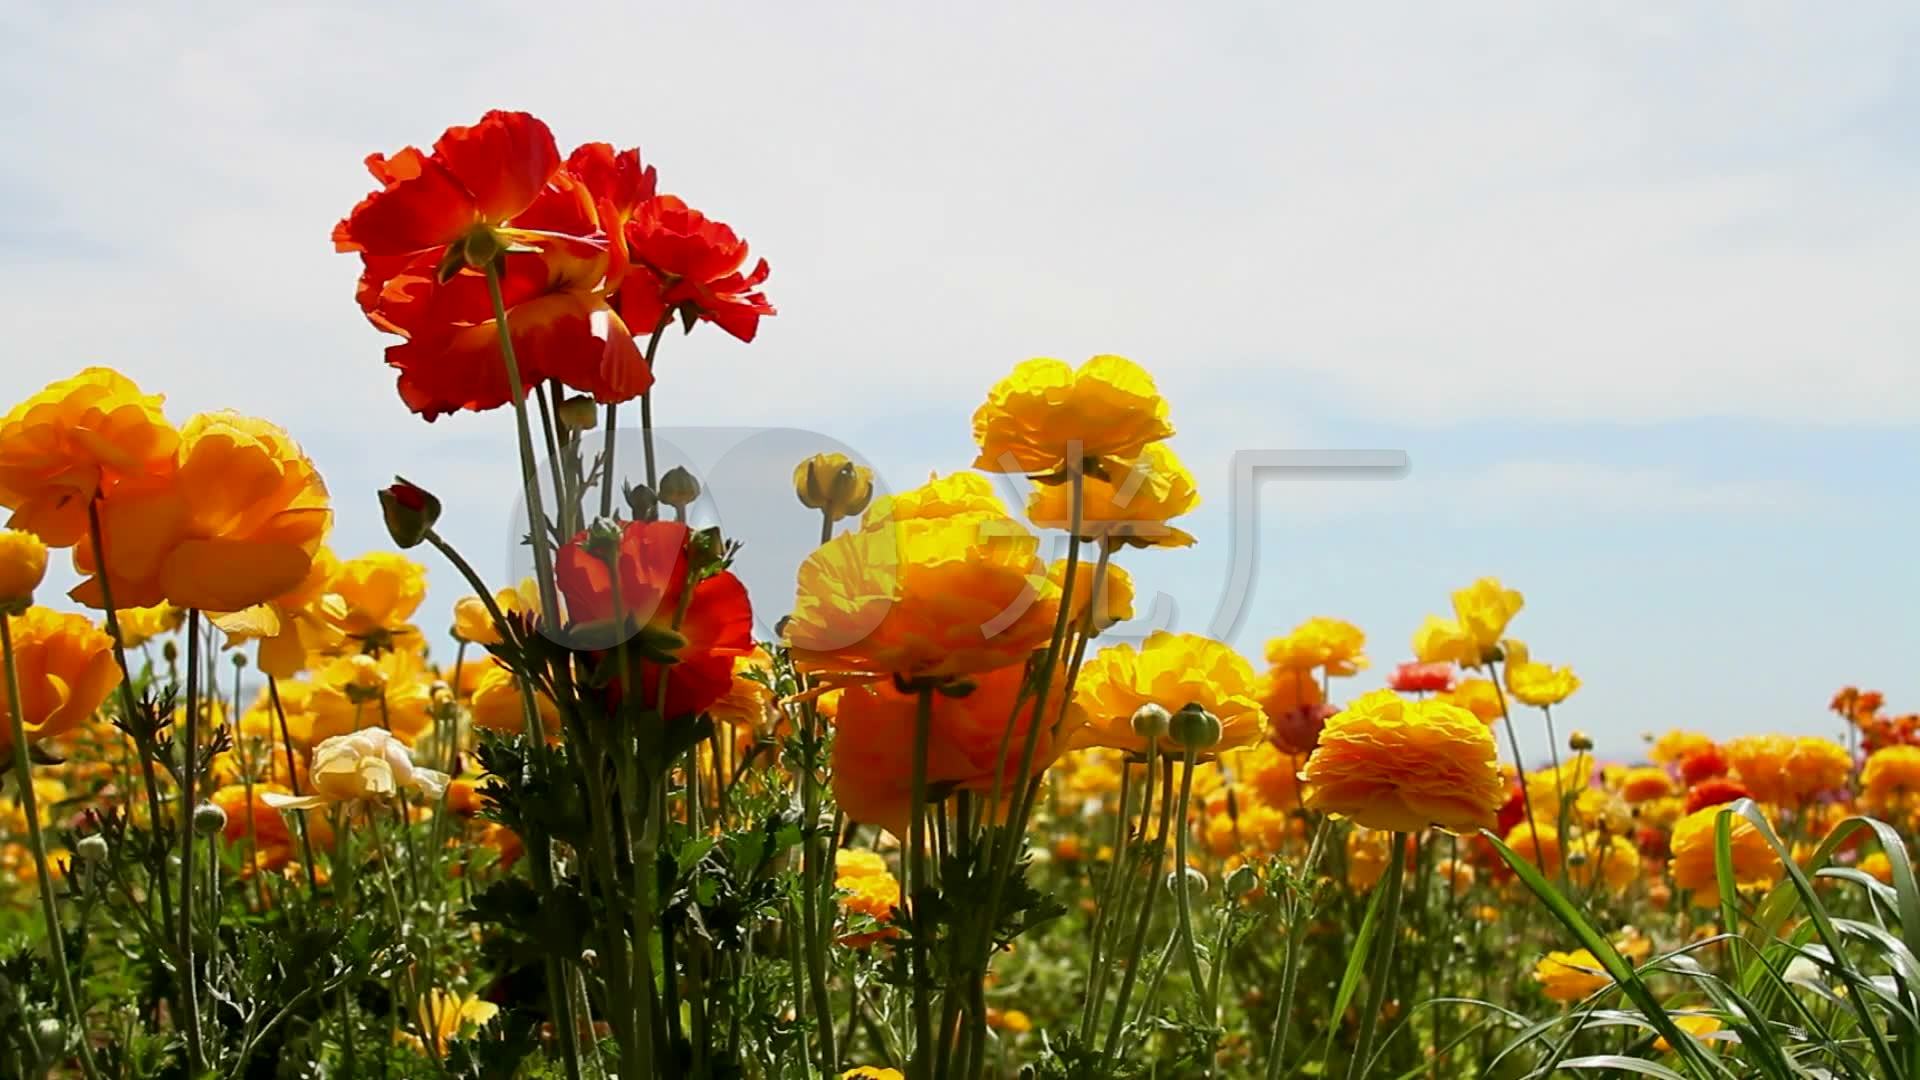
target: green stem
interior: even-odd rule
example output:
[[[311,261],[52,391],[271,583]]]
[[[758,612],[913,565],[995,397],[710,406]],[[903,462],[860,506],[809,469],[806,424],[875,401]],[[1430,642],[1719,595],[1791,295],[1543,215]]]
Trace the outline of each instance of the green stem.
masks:
[[[1361,1027],[1354,1056],[1350,1061],[1347,1074],[1349,1080],[1367,1076],[1371,1065],[1371,1053],[1380,1015],[1384,1007],[1398,935],[1398,925],[1404,882],[1406,834],[1394,831],[1390,840],[1392,847],[1386,873],[1386,894],[1383,900],[1382,918],[1377,937],[1377,959],[1370,983],[1367,1003],[1361,1017]]]
[[[1523,808],[1526,815],[1533,844],[1533,861],[1545,872],[1544,854],[1541,849],[1537,824],[1531,800],[1525,761],[1517,737],[1516,729],[1509,712],[1497,665],[1490,662],[1489,669],[1493,677],[1489,680],[1495,689],[1504,725],[1514,757],[1517,777],[1520,786]],[[1565,853],[1563,849],[1560,860],[1563,874]]]
[[[1115,1008],[1101,1053],[1101,1071],[1111,1061],[1118,1044],[1133,986],[1139,973],[1140,961],[1158,893],[1165,859],[1173,799],[1172,790],[1172,762],[1168,759],[1163,770],[1160,813],[1157,838],[1154,842],[1152,860],[1128,958],[1125,974],[1122,979]],[[1153,782],[1151,755],[1147,780],[1150,788]]]
[[[197,804],[199,683],[200,677],[200,614],[198,609],[189,609],[186,626],[187,640],[187,688],[183,738],[181,826],[180,913],[177,944],[183,987],[181,998],[190,1059],[197,1070],[207,1068],[197,999],[198,981],[194,952],[194,815]]]
[[[928,997],[931,981],[926,945],[927,932],[921,893],[927,881],[925,820],[927,805],[927,771],[932,713],[932,686],[923,686],[918,689],[912,758],[909,836],[907,912],[912,944],[912,1013],[917,1043],[910,1061],[913,1080],[931,1080],[934,1055],[931,1011]]]
[[[1290,1026],[1300,958],[1308,923],[1313,911],[1308,903],[1312,896],[1310,891],[1303,894],[1296,892],[1290,902],[1290,922],[1280,991],[1270,1043],[1266,1080],[1279,1080]],[[1317,824],[1301,874],[1306,890],[1312,890],[1319,859],[1328,829],[1328,817],[1322,816]]]
[[[11,731],[12,752],[21,808],[26,819],[30,849],[33,855],[56,987],[73,1022],[83,1069],[89,1080],[98,1080],[99,1075],[91,1054],[85,1015],[68,966],[63,929],[60,921],[32,777],[32,768],[24,721],[25,706],[21,694],[8,614],[0,613],[0,650],[3,654]]]
[[[278,690],[276,676],[268,675],[267,682],[270,702],[280,730],[284,749],[288,759],[289,786],[295,798],[302,796],[298,765],[288,723]],[[305,873],[308,881],[310,897],[318,897],[317,871],[304,812],[293,815],[301,843]]]
[[[612,517],[615,474],[616,421],[617,403],[610,403],[607,408],[602,456],[602,482],[600,514],[603,518]],[[672,313],[670,309],[662,317],[652,332],[645,351],[645,362],[650,373],[665,329],[671,323]],[[642,394],[643,414],[646,418],[646,450],[649,488],[654,484],[651,439],[651,415],[647,395]]]
[[[1176,833],[1175,874],[1179,881],[1175,889],[1181,949],[1194,994],[1200,998],[1210,1023],[1213,1016],[1214,1004],[1207,996],[1208,984],[1200,964],[1192,927],[1191,904],[1187,880],[1188,862],[1187,853],[1189,829],[1186,824],[1186,816],[1190,806],[1193,771],[1197,753],[1196,748],[1190,745],[1184,748],[1179,806],[1180,812],[1180,826]]]
[[[550,620],[558,620],[559,610],[548,532],[548,522],[543,505],[536,457],[525,399],[527,394],[513,345],[496,261],[487,263],[485,273],[495,318],[499,349],[513,399],[524,492],[527,500],[530,539],[533,550],[537,583],[541,599],[543,616]]]
[[[1121,773],[1111,858],[1096,901],[1094,918],[1089,935],[1089,983],[1082,1007],[1082,1015],[1078,1031],[1082,1044],[1089,1038],[1098,1012],[1097,1003],[1104,993],[1107,965],[1102,963],[1103,942],[1110,908],[1115,898],[1115,888],[1121,878],[1121,868],[1126,865],[1126,854],[1130,832],[1128,825],[1131,779],[1131,764],[1124,757],[1121,762]]]

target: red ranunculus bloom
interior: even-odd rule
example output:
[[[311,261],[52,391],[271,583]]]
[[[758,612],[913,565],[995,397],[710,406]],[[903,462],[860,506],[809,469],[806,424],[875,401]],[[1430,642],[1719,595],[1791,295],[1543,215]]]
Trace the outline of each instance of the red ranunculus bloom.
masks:
[[[676,311],[685,311],[714,324],[744,342],[754,339],[759,319],[776,312],[757,287],[769,277],[769,265],[761,258],[749,273],[741,273],[748,259],[748,245],[727,226],[711,220],[673,195],[659,195],[640,205],[623,229],[629,263],[626,275],[617,282],[620,314],[638,332],[648,333]]]
[[[1714,777],[1703,780],[1688,791],[1685,804],[1686,812],[1691,814],[1705,808],[1733,802],[1750,796],[1748,789],[1736,780],[1724,777]]]
[[[626,326],[603,294],[611,255],[592,192],[584,181],[564,171],[549,128],[529,114],[493,111],[474,126],[448,128],[428,154],[410,146],[391,156],[372,154],[366,164],[381,187],[362,200],[334,229],[335,250],[359,252],[364,263],[357,298],[373,325],[408,340],[387,350],[387,363],[399,370],[399,392],[409,408],[430,419],[458,409],[483,410],[509,403],[512,395],[499,349],[492,302],[484,275],[462,255],[501,252],[501,290],[524,389],[551,378],[603,401],[628,400],[651,386],[650,373]]]
[[[1731,768],[1722,751],[1710,747],[1690,753],[1679,762],[1679,770],[1682,778],[1690,787],[1708,780],[1725,775]]]
[[[581,145],[568,156],[564,171],[584,185],[593,201],[597,218],[607,237],[609,249],[608,282],[617,283],[626,277],[629,265],[625,226],[642,204],[654,198],[657,191],[657,169],[643,163],[637,148],[617,152],[609,143],[595,142]],[[649,326],[630,325],[629,330],[647,333],[653,328]],[[617,309],[620,303],[616,296],[611,301]]]
[[[1445,692],[1451,690],[1454,682],[1454,667],[1449,663],[1440,662],[1432,663],[1406,662],[1397,665],[1387,679],[1389,688],[1402,693],[1427,692]]]
[[[633,522],[622,527],[617,547],[618,580],[609,564],[591,550],[588,534],[579,535],[560,552],[555,576],[566,605],[568,631],[582,647],[605,652],[623,638],[671,631],[685,642],[674,651],[678,662],[669,665],[648,661],[639,647],[629,649],[630,674],[636,676],[646,708],[658,703],[661,677],[666,677],[665,717],[674,718],[703,712],[728,691],[732,684],[734,659],[753,651],[751,606],[743,583],[727,570],[701,578],[681,605],[689,571],[687,526],[670,522]],[[610,689],[617,696],[622,686],[616,682]]]

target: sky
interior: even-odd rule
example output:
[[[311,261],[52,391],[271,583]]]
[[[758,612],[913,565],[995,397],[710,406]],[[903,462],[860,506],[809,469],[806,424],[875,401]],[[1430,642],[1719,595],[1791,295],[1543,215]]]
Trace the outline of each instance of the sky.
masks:
[[[1528,598],[1512,632],[1586,681],[1556,719],[1629,756],[1647,729],[1834,732],[1824,703],[1842,683],[1884,688],[1894,708],[1920,709],[1920,503],[1920,308],[1912,303],[1913,252],[1920,250],[1919,10],[1866,0],[1853,4],[1620,4],[1582,10],[1512,3],[1322,5],[952,5],[941,11],[874,5],[197,4],[191,16],[134,3],[11,5],[0,11],[0,92],[10,102],[0,165],[0,318],[10,330],[0,397],[13,400],[89,364],[111,364],[167,398],[174,419],[228,406],[278,420],[299,438],[329,480],[342,555],[388,546],[372,492],[396,472],[437,492],[449,506],[443,529],[494,581],[510,575],[515,456],[508,412],[419,421],[400,405],[375,332],[351,302],[356,260],[331,251],[329,229],[372,185],[360,163],[502,106],[541,115],[561,141],[638,145],[669,190],[736,228],[773,267],[766,291],[780,311],[748,345],[706,326],[661,348],[658,421],[713,476],[711,514],[748,543],[740,565],[766,626],[786,610],[808,527],[785,478],[799,455],[836,444],[867,460],[894,489],[971,462],[970,413],[1020,359],[1121,353],[1154,372],[1206,502],[1188,523],[1196,548],[1127,557],[1152,625],[1205,632],[1218,621],[1240,518],[1252,579],[1227,638],[1257,661],[1265,640],[1314,614],[1347,617],[1368,631],[1374,665],[1335,696],[1377,686],[1421,619],[1476,576],[1496,575]],[[1271,478],[1257,486],[1258,510],[1230,507],[1235,454],[1276,450],[1404,452],[1398,478]],[[465,589],[448,567],[430,561],[429,628]],[[1545,752],[1539,723],[1521,720],[1530,755]]]

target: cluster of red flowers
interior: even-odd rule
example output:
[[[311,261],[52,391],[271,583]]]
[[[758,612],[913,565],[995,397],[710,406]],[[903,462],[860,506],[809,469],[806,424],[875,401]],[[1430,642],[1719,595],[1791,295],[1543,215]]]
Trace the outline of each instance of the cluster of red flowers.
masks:
[[[524,388],[552,380],[605,404],[629,400],[647,392],[653,377],[634,334],[658,335],[678,315],[687,327],[706,320],[744,341],[753,339],[760,317],[775,312],[758,288],[769,274],[765,260],[748,266],[748,247],[731,229],[657,189],[656,170],[642,162],[637,148],[618,152],[605,143],[585,143],[562,160],[549,127],[527,113],[491,111],[473,126],[448,128],[427,153],[413,147],[366,159],[379,185],[334,228],[336,251],[360,253],[363,267],[356,295],[372,324],[406,340],[386,350],[406,406],[428,419],[461,409],[485,411],[513,400],[500,352],[497,314],[504,313]]]
[[[1837,692],[1830,704],[1830,709],[1859,730],[1863,747],[1869,753],[1889,746],[1920,745],[1920,712],[1891,716],[1884,713],[1884,695],[1878,690],[1863,691],[1849,685]]]

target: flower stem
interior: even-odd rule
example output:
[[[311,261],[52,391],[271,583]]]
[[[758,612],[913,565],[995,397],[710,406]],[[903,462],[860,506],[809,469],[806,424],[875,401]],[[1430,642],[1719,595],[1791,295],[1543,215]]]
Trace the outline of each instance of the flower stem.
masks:
[[[927,876],[925,823],[927,791],[927,772],[932,712],[933,687],[922,685],[918,691],[915,720],[911,780],[907,901],[912,947],[912,1012],[916,1035],[911,1074],[912,1080],[931,1080],[934,1055],[931,1012],[928,997],[931,979],[926,948],[926,929],[921,895]]]
[[[1191,903],[1186,875],[1188,867],[1187,852],[1189,830],[1186,826],[1186,816],[1190,806],[1192,781],[1197,749],[1189,744],[1184,749],[1179,805],[1181,825],[1176,833],[1176,853],[1174,873],[1178,880],[1175,892],[1176,896],[1180,945],[1194,994],[1202,1001],[1208,1020],[1212,1021],[1214,1004],[1207,994],[1208,985],[1200,964],[1192,927]]]
[[[543,506],[538,469],[526,404],[526,389],[514,350],[500,282],[498,261],[488,263],[485,273],[495,318],[499,349],[506,371],[513,400],[524,490],[528,508],[530,541],[533,549],[537,582],[545,618],[557,619],[559,611],[547,530],[548,523]]]
[[[1146,937],[1150,926],[1166,854],[1172,803],[1172,763],[1170,759],[1165,763],[1161,785],[1162,793],[1158,832],[1152,848],[1152,860],[1146,882],[1146,892],[1142,902],[1127,960],[1126,973],[1122,978],[1114,1011],[1100,1056],[1101,1072],[1112,1058],[1118,1044],[1133,986],[1137,978]],[[1147,778],[1150,793],[1153,782],[1153,756],[1150,749]],[[1156,740],[1149,743],[1150,748],[1158,745]]]
[[[1378,932],[1376,963],[1370,982],[1367,1003],[1361,1017],[1361,1026],[1354,1056],[1349,1062],[1347,1077],[1351,1080],[1369,1075],[1371,1053],[1380,1015],[1385,1006],[1387,986],[1391,978],[1404,882],[1406,833],[1394,832],[1390,841],[1392,848],[1387,868],[1381,922]]]
[[[611,403],[607,406],[602,457],[600,517],[612,517],[615,485],[615,463],[617,403]],[[650,336],[645,352],[645,362],[650,374],[665,328],[671,323],[673,313],[669,310],[663,314]],[[649,487],[654,484],[651,436],[651,416],[647,396],[642,394],[643,415],[646,419],[645,442]]]
[[[183,759],[181,773],[181,862],[178,946],[182,985],[181,1001],[191,1063],[197,1069],[206,1069],[207,1063],[202,1036],[197,998],[198,980],[194,956],[194,816],[197,803],[196,787],[199,762],[198,729],[200,666],[200,611],[189,608],[186,625],[187,645],[187,689],[183,736]]]
[[[1520,787],[1523,809],[1526,815],[1533,844],[1533,860],[1544,872],[1546,868],[1544,854],[1541,849],[1537,822],[1532,805],[1525,763],[1517,736],[1516,730],[1508,708],[1497,665],[1490,663],[1489,668],[1493,677],[1489,680],[1494,686],[1503,721],[1515,762],[1516,774]],[[1563,872],[1565,851],[1561,851],[1561,859]]]
[[[12,752],[21,808],[26,820],[30,848],[33,856],[56,988],[73,1022],[83,1069],[89,1080],[98,1080],[99,1075],[91,1055],[85,1016],[68,966],[62,925],[60,921],[32,777],[32,768],[24,723],[25,704],[22,699],[10,628],[11,616],[0,612],[0,650],[3,654],[11,731]]]
[[[1290,902],[1290,914],[1286,953],[1272,1034],[1269,1045],[1266,1080],[1279,1080],[1290,1025],[1300,959],[1309,918],[1313,913],[1308,903],[1328,827],[1328,818],[1322,815],[1316,827],[1301,874],[1303,892],[1295,891]]]

